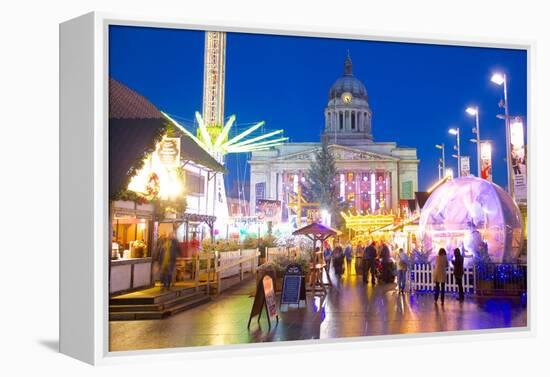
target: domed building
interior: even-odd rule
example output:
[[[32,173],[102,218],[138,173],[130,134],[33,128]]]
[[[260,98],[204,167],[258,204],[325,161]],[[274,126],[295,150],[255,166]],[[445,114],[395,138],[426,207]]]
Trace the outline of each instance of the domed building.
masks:
[[[335,143],[339,142],[347,145],[360,144],[373,139],[372,134],[372,112],[368,103],[367,91],[365,85],[357,78],[353,74],[353,66],[349,53],[344,64],[344,74],[332,86],[329,91],[329,100],[325,109],[325,133],[329,138],[330,142]]]
[[[360,214],[397,213],[399,207],[405,200],[414,199],[414,194],[418,189],[418,160],[415,147],[398,147],[396,143],[375,141],[372,122],[373,112],[369,105],[367,89],[364,83],[354,75],[352,59],[348,53],[344,61],[343,73],[328,90],[328,100],[324,110],[325,124],[311,127],[319,127],[323,137],[327,138],[330,149],[336,159],[338,190],[341,200],[347,202],[348,207]],[[261,215],[265,208],[280,208],[280,213],[270,217],[276,221],[303,223],[304,219],[313,217],[321,211],[308,197],[307,188],[304,183],[316,151],[322,146],[319,140],[310,142],[289,143],[274,147],[268,150],[253,152],[249,161],[251,173],[250,190],[250,215]],[[299,126],[288,124],[286,128]]]

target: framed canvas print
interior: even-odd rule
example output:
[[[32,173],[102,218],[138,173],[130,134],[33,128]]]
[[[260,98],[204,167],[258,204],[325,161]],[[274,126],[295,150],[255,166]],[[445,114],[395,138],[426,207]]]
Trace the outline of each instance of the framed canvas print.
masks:
[[[321,343],[367,342],[439,336],[531,332],[530,313],[531,249],[528,238],[530,109],[529,84],[531,44],[519,42],[440,40],[394,35],[366,35],[356,31],[256,29],[240,25],[208,25],[90,13],[60,25],[61,307],[61,352],[94,364],[133,356],[150,357],[167,352],[253,350],[279,345],[296,347]]]

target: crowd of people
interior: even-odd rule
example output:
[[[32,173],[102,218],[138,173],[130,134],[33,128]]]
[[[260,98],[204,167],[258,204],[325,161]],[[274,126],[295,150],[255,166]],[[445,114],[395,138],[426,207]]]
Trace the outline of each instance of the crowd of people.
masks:
[[[393,253],[391,248],[387,243],[372,241],[365,246],[360,242],[356,243],[355,250],[349,241],[343,246],[338,240],[332,248],[331,243],[325,242],[323,253],[327,269],[333,268],[335,274],[338,278],[352,273],[352,259],[356,258],[355,269],[356,275],[362,275],[362,280],[365,285],[371,284],[373,286],[380,282],[387,283],[394,283],[397,279],[397,289],[400,294],[405,294],[408,276],[414,262],[413,257],[408,255],[403,249],[395,247]],[[445,286],[449,264],[446,250],[441,247],[434,262],[434,266],[432,270],[432,279],[435,285],[434,298],[436,304],[439,300],[443,305],[445,298]],[[458,288],[458,301],[464,301],[463,277],[464,273],[464,257],[460,249],[456,247],[452,260],[453,272]]]

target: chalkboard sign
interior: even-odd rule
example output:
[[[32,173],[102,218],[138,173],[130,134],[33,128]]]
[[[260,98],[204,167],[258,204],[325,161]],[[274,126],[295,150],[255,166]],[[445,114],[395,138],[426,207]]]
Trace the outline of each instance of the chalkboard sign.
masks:
[[[274,272],[267,272],[259,279],[256,291],[256,293],[248,323],[249,328],[251,321],[254,316],[258,316],[258,323],[260,320],[262,311],[265,307],[269,328],[271,328],[271,318],[276,318],[278,324],[278,317],[274,287],[273,280]]]
[[[301,266],[298,264],[289,264],[286,269],[285,274],[283,280],[283,284],[280,304],[299,304],[301,300],[306,300],[306,295],[305,278],[303,275]]]

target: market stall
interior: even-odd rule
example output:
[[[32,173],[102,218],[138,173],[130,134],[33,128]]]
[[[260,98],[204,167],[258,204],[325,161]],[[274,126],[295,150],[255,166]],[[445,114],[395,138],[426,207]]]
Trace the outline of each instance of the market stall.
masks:
[[[140,205],[130,201],[113,201],[112,206],[112,227],[113,233],[111,249],[111,276],[110,293],[114,294],[131,291],[151,286],[152,282],[151,274],[152,268],[152,262],[150,245],[152,244],[152,232],[153,206],[149,204]]]

